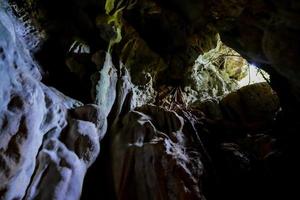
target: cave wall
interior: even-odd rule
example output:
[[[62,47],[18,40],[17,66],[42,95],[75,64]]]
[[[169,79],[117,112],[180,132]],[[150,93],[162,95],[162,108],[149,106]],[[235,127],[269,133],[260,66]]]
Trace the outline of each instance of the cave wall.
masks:
[[[18,31],[24,28],[13,14],[9,6],[1,1],[0,8],[0,44],[1,58],[0,65],[1,75],[0,84],[1,90],[0,101],[1,107],[0,122],[1,126],[0,167],[0,199],[79,199],[81,192],[84,176],[88,167],[93,163],[100,151],[99,142],[105,131],[102,127],[106,119],[100,109],[94,105],[84,105],[78,101],[67,97],[55,89],[41,83],[41,75],[37,64],[30,55],[29,48],[20,35]]]
[[[216,26],[220,33],[222,41],[239,52],[251,62],[263,68],[271,74],[273,79],[273,86],[281,97],[284,108],[289,109],[287,104],[293,104],[292,108],[296,108],[299,101],[299,83],[298,79],[299,73],[298,67],[300,62],[298,57],[299,47],[299,39],[297,35],[299,34],[299,3],[295,0],[288,1],[238,1],[216,1],[213,10],[216,16]],[[221,9],[226,4],[227,9]]]
[[[296,0],[282,1],[254,1],[216,0],[208,2],[200,0],[176,1],[144,0],[136,1],[90,0],[86,1],[70,0],[64,2],[40,0],[7,1],[1,0],[0,5],[0,150],[0,199],[99,199],[105,197],[113,199],[270,199],[287,197],[291,194],[287,184],[294,170],[289,170],[295,140],[293,134],[297,133],[297,115],[299,104],[298,58],[299,4]],[[232,48],[250,62],[269,72],[271,78],[270,87],[267,83],[251,85],[238,90],[234,85],[234,79],[217,67],[219,62],[226,62],[222,57],[207,67],[204,63],[206,55],[220,53],[217,33],[225,44]],[[186,87],[194,89],[187,92]],[[194,62],[200,56],[200,62]],[[239,72],[236,77],[243,76]]]

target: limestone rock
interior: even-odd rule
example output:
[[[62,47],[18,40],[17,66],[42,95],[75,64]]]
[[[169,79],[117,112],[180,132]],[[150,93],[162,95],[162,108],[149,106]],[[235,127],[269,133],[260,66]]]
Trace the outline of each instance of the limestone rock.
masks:
[[[233,128],[251,130],[258,130],[273,122],[275,119],[277,114],[280,109],[280,105],[279,100],[277,95],[271,88],[267,83],[258,83],[246,86],[245,86],[225,96],[219,100],[217,99],[209,99],[205,101],[196,102],[191,106],[198,109],[205,113],[206,117],[209,119],[218,121],[217,124],[223,124],[224,128],[227,127],[228,129]]]
[[[117,71],[112,62],[111,54],[107,53],[103,67],[99,72],[98,76],[99,76],[98,80],[96,84],[96,92],[95,101],[98,106],[103,108],[105,110],[103,111],[105,116],[109,116],[108,115],[112,107],[116,97],[116,92],[117,76]]]
[[[234,119],[238,119],[245,121],[255,121],[274,120],[276,113],[279,109],[279,102],[278,97],[267,83],[257,83],[250,85],[246,86],[228,95],[221,100],[221,106],[225,109],[230,109],[229,113],[230,118]]]
[[[101,128],[104,121],[98,108],[93,105],[84,106],[79,102],[67,97],[56,90],[46,86],[40,82],[41,76],[38,69],[21,37],[15,31],[18,25],[6,4],[0,4],[0,49],[1,53],[0,64],[0,183],[0,197],[5,200],[18,199],[53,199],[70,200],[79,199],[83,180],[86,170],[94,161],[100,150],[99,142],[106,130]]]
[[[115,131],[111,150],[113,155],[112,162],[114,183],[118,199],[200,199],[205,199],[200,188],[201,182],[200,178],[203,174],[203,165],[198,154],[195,149],[188,132],[186,132],[185,125],[182,117],[178,116],[175,112],[169,111],[158,107],[146,105],[129,112],[122,120],[121,124]]]
[[[114,180],[114,188],[119,199],[204,199],[215,195],[221,199],[258,199],[262,194],[276,196],[278,191],[283,191],[285,200],[290,193],[281,189],[291,181],[286,179],[294,175],[288,164],[298,158],[287,154],[296,152],[297,118],[299,111],[300,92],[299,71],[299,18],[300,5],[298,0],[215,0],[211,1],[199,0],[141,0],[137,1],[111,0],[66,0],[62,2],[41,0],[10,0],[13,10],[7,4],[7,0],[0,0],[0,199],[57,199],[66,200],[79,199],[85,173],[95,160],[97,164],[90,173],[96,181],[86,184],[86,188],[92,187],[101,199],[103,192],[110,193],[109,181]],[[221,99],[209,99],[209,97],[219,97],[237,88],[231,78],[239,80],[244,75],[239,66],[244,64],[244,59],[208,59],[207,52],[216,55],[219,51],[209,51],[217,45],[217,32],[221,37],[222,42],[231,47],[249,61],[270,73],[271,85],[280,97],[282,106],[281,119],[272,124],[280,107],[278,98],[267,84],[250,85],[234,92]],[[207,185],[203,180],[207,171],[213,171],[216,166],[221,185]],[[104,146],[111,151],[104,151],[106,159],[96,158],[100,150],[100,141],[106,133],[106,129],[110,130]],[[56,86],[52,89],[41,83],[41,71],[28,51],[37,53],[36,57],[45,71],[44,84]],[[207,167],[206,144],[212,156],[212,165]],[[188,103],[201,99],[200,105],[189,111]],[[65,96],[56,89],[84,102],[95,103],[86,105]],[[204,111],[203,119],[194,118],[193,112]],[[156,106],[143,105],[149,103],[169,107],[170,111]],[[273,147],[273,139],[278,136],[278,150]],[[102,168],[108,168],[114,172],[112,176],[108,173]],[[206,66],[207,61],[213,61],[213,65]],[[192,66],[200,53],[197,65]],[[168,102],[160,105],[165,96]],[[269,184],[268,192],[262,191]],[[133,110],[134,105],[142,106]],[[200,135],[205,143],[201,144]],[[103,181],[103,176],[109,180]],[[266,134],[261,136],[258,132]]]
[[[298,54],[299,50],[299,36],[300,25],[299,4],[297,0],[281,1],[243,1],[223,0],[221,1],[214,1],[211,9],[212,13],[215,13],[216,27],[220,31],[221,38],[224,43],[237,51],[251,63],[260,66],[274,77],[274,82],[279,81],[283,84],[289,84],[288,88],[293,90],[288,91],[277,86],[273,87],[279,93],[286,93],[280,96],[281,99],[288,99],[291,94],[299,103],[299,68],[300,62]],[[284,105],[286,108],[290,105]]]
[[[96,127],[93,121],[97,120],[98,116],[94,118],[85,118],[77,119],[67,115],[67,118],[58,118],[59,120],[63,120],[66,127],[62,130],[56,127],[51,128],[49,132],[45,135],[41,149],[37,157],[37,163],[35,172],[32,176],[32,180],[29,187],[28,187],[25,199],[79,199],[80,195],[84,176],[88,167],[93,163],[99,153],[100,148],[99,141],[99,135]],[[82,107],[77,108],[81,110],[91,111],[91,107]],[[94,114],[97,110],[93,110]],[[51,113],[55,115],[57,113]]]

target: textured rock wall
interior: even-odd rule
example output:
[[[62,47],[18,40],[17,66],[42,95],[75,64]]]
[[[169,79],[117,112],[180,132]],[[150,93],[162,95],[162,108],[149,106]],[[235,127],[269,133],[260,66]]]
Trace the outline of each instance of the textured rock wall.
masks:
[[[99,141],[106,130],[102,128],[106,118],[102,118],[105,114],[94,105],[85,105],[62,94],[53,88],[48,87],[41,83],[41,75],[22,37],[15,31],[22,28],[12,14],[10,8],[1,0],[0,9],[0,92],[0,193],[1,199],[71,199],[79,199],[84,176],[88,167],[95,161],[100,149]]]
[[[274,186],[270,184],[271,178],[260,177],[262,173],[272,173],[271,177],[275,175],[273,169],[279,174],[270,163],[276,157],[280,157],[281,153],[275,144],[276,138],[271,134],[266,132],[274,122],[279,106],[278,98],[274,92],[267,83],[259,83],[244,87],[226,96],[218,102],[215,98],[207,101],[200,101],[200,105],[194,104],[194,109],[187,109],[176,105],[172,110],[152,105],[146,105],[134,109],[115,122],[112,129],[109,133],[112,144],[110,148],[112,173],[117,199],[242,199],[263,198],[264,195],[275,196],[269,193]],[[258,189],[261,185],[256,182],[260,180],[266,185],[263,192]],[[252,191],[251,195],[245,198],[245,193]],[[268,166],[265,170],[264,166]]]
[[[193,142],[196,132],[188,129],[183,118],[178,115],[174,112],[161,108],[155,106],[145,105],[130,112],[123,117],[118,127],[114,129],[111,149],[112,153],[112,163],[114,184],[118,199],[205,199],[201,189],[201,177],[203,174],[203,165],[200,159],[201,155],[197,152],[197,148]]]
[[[14,11],[2,0],[0,4],[0,183],[0,199],[79,199],[83,184],[85,189],[82,199],[100,199],[111,193],[118,199],[225,199],[235,200],[282,198],[288,196],[283,184],[287,185],[292,170],[284,163],[290,161],[291,143],[291,134],[297,131],[297,118],[279,111],[278,98],[266,83],[249,86],[230,94],[221,100],[214,99],[197,102],[191,108],[185,97],[187,92],[182,88],[191,86],[197,93],[196,100],[203,96],[218,96],[234,88],[228,74],[222,75],[216,66],[223,67],[224,59],[217,59],[208,69],[204,69],[205,53],[217,45],[216,33],[220,32],[222,41],[236,50],[250,61],[260,64],[271,73],[271,85],[279,94],[284,111],[289,109],[291,113],[297,113],[297,72],[299,48],[297,44],[298,22],[298,4],[294,1],[253,1],[219,0],[207,2],[203,0],[173,1],[148,0],[132,1],[93,1],[67,0],[62,2],[42,0],[26,1],[9,1],[15,7]],[[189,72],[200,53],[200,59],[192,78]],[[85,105],[62,94],[58,90],[84,102],[95,103]],[[102,154],[98,157],[102,137],[105,142],[102,146]],[[34,62],[33,57],[41,63],[42,69]],[[87,178],[82,182],[87,171]],[[46,86],[53,85],[56,89]],[[232,74],[237,77],[242,74]]]
[[[229,46],[236,50],[250,61],[260,66],[268,71],[273,77],[273,86],[279,93],[283,102],[291,96],[299,102],[299,71],[298,67],[300,63],[298,55],[299,51],[299,27],[299,4],[297,0],[281,1],[233,1],[229,0],[227,1],[215,1],[212,10],[215,15],[216,22],[216,26],[220,33],[223,41]],[[280,86],[276,84],[285,84],[287,89],[283,93]],[[298,105],[293,105],[294,109]],[[289,105],[283,105],[285,108]]]

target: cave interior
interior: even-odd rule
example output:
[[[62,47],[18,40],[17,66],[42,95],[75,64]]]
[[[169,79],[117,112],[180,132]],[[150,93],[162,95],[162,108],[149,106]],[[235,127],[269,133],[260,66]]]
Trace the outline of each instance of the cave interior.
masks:
[[[297,138],[299,131],[300,95],[300,2],[296,0],[87,0],[0,0],[0,200],[95,200],[99,199],[112,200],[278,200],[298,199],[297,182]]]

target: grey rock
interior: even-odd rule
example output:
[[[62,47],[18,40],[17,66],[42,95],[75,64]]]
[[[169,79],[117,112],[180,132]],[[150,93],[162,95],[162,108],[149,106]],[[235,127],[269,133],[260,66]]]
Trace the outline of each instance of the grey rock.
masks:
[[[193,147],[188,135],[189,133],[184,130],[184,122],[182,117],[178,116],[175,112],[166,110],[155,106],[146,105],[129,112],[122,120],[122,125],[115,131],[111,150],[112,152],[112,163],[114,184],[118,199],[205,199],[199,187],[201,180],[200,178],[203,173],[203,166],[199,156]]]
[[[84,176],[88,167],[93,163],[100,151],[100,140],[106,130],[102,126],[105,121],[99,108],[94,105],[83,106],[80,102],[67,97],[53,88],[48,87],[41,83],[41,75],[36,64],[33,60],[23,41],[22,37],[15,31],[18,23],[5,5],[0,4],[0,51],[1,55],[0,62],[0,197],[5,200],[18,199],[54,199],[69,200],[79,199]]]

